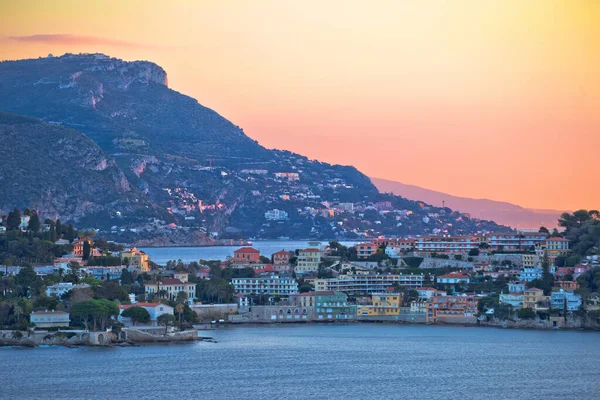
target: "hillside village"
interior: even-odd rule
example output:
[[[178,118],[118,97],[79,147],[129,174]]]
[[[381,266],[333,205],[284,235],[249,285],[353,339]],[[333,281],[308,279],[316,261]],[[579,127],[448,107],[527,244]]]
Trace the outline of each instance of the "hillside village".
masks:
[[[71,225],[65,226],[59,221],[46,220],[42,224],[34,211],[26,210],[22,216],[16,209],[4,218],[0,238],[2,253],[0,320],[6,338],[22,335],[21,331],[85,331],[135,329],[162,336],[193,328],[199,323],[343,322],[347,321],[490,325],[538,328],[600,328],[600,255],[597,247],[588,245],[586,254],[580,254],[581,236],[570,240],[565,237],[599,222],[595,211],[565,216],[561,223],[567,228],[563,234],[551,233],[542,227],[538,232],[497,232],[464,236],[432,235],[403,238],[378,238],[348,247],[336,242],[310,242],[307,248],[264,254],[249,245],[235,250],[227,260],[200,260],[188,264],[172,260],[163,266],[155,264],[146,253],[95,237],[95,232],[76,231]]]

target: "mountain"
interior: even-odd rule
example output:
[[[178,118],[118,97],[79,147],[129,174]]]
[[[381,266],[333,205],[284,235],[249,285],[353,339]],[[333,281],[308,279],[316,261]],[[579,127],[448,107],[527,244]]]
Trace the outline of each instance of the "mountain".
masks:
[[[131,190],[129,196],[122,193],[104,207],[85,209],[87,198],[70,191],[74,209],[65,215],[74,222],[83,219],[120,240],[134,241],[142,237],[170,237],[188,232],[201,232],[207,237],[293,237],[340,238],[379,235],[396,235],[444,232],[458,233],[504,229],[493,222],[471,219],[449,209],[444,210],[397,196],[381,194],[367,176],[350,166],[328,165],[291,152],[266,149],[244,134],[243,130],[191,98],[169,88],[166,72],[154,63],[143,61],[128,62],[99,54],[65,54],[65,56],[2,62],[0,66],[0,110],[41,119],[48,125],[70,127],[95,143],[117,175],[121,173]],[[30,175],[23,174],[22,178],[38,187],[38,181],[46,178],[33,168]],[[67,170],[85,182],[92,179],[86,169],[74,167]],[[38,201],[34,204],[43,212],[64,212]],[[21,207],[28,206],[33,196],[21,200]],[[38,146],[33,138],[28,147]],[[9,208],[1,202],[0,210]],[[0,174],[6,173],[0,164]]]
[[[44,216],[54,218],[60,217],[66,220],[82,220],[88,215],[95,214],[99,217],[120,210],[130,213],[144,214],[148,205],[138,201],[138,191],[132,187],[123,173],[115,164],[95,143],[84,135],[72,129],[47,123],[37,119],[0,112],[0,153],[2,157],[2,164],[0,176],[0,199],[1,211],[5,213],[16,207],[28,207],[44,210]]]
[[[499,223],[517,228],[538,228],[543,225],[549,228],[556,228],[559,215],[566,211],[535,209],[530,209],[506,202],[483,199],[476,199],[460,197],[394,181],[376,178],[370,179],[381,192],[391,193],[414,200],[418,199],[439,207],[445,205],[453,209],[468,213],[473,217],[482,219],[493,220]]]

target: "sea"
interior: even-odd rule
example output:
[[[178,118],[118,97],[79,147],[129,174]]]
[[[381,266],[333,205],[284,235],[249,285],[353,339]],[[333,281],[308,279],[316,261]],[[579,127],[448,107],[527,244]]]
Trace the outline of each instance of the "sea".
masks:
[[[152,261],[160,265],[164,265],[170,260],[176,261],[180,259],[185,263],[202,260],[226,260],[228,256],[233,258],[233,252],[242,246],[205,246],[203,247],[145,247],[140,249],[147,253]],[[297,249],[307,248],[309,245],[309,241],[279,240],[262,240],[258,241],[253,241],[251,246],[260,251],[262,255],[269,257],[275,252],[283,250],[293,251]],[[341,241],[340,243],[346,246],[354,245],[356,242]],[[327,241],[322,241],[323,246],[329,243]]]
[[[201,334],[215,338],[216,343],[198,342],[179,344],[105,348],[91,347],[72,348],[52,347],[30,349],[0,348],[0,399],[7,399],[241,399],[445,399],[600,399],[600,336],[597,332],[516,330],[491,328],[380,324],[337,324],[227,326]]]

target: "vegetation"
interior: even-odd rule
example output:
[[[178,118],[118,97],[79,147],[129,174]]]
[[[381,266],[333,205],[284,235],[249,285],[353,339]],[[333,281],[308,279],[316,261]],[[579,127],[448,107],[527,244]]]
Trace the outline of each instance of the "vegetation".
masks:
[[[146,309],[142,307],[137,306],[133,306],[128,308],[123,311],[121,315],[126,318],[130,318],[134,327],[138,323],[148,323],[150,320],[150,315]]]

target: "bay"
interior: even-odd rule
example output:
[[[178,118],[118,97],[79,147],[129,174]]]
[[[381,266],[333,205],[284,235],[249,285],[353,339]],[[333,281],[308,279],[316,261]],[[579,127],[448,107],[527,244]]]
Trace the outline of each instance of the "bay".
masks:
[[[226,260],[228,256],[232,257],[235,250],[242,246],[204,246],[202,247],[147,247],[139,248],[149,255],[152,261],[160,265],[164,265],[170,260],[176,260],[180,259],[185,263],[202,260]],[[275,252],[283,250],[293,251],[297,249],[307,248],[309,246],[308,241],[278,240],[263,240],[259,241],[253,241],[252,246],[261,252],[262,255],[269,257]],[[346,246],[355,244],[357,242],[340,242]],[[323,244],[327,244],[327,241],[322,241]]]
[[[202,342],[174,345],[153,345],[123,348],[86,348],[70,349],[57,347],[30,349],[0,348],[0,399],[37,399],[48,398],[74,399],[157,398],[165,400],[186,398],[193,399],[394,399],[398,398],[415,399],[597,399],[599,394],[600,368],[600,336],[597,332],[512,330],[439,326],[416,326],[373,324],[305,324],[307,325],[233,326],[205,332],[216,339],[217,343]]]

